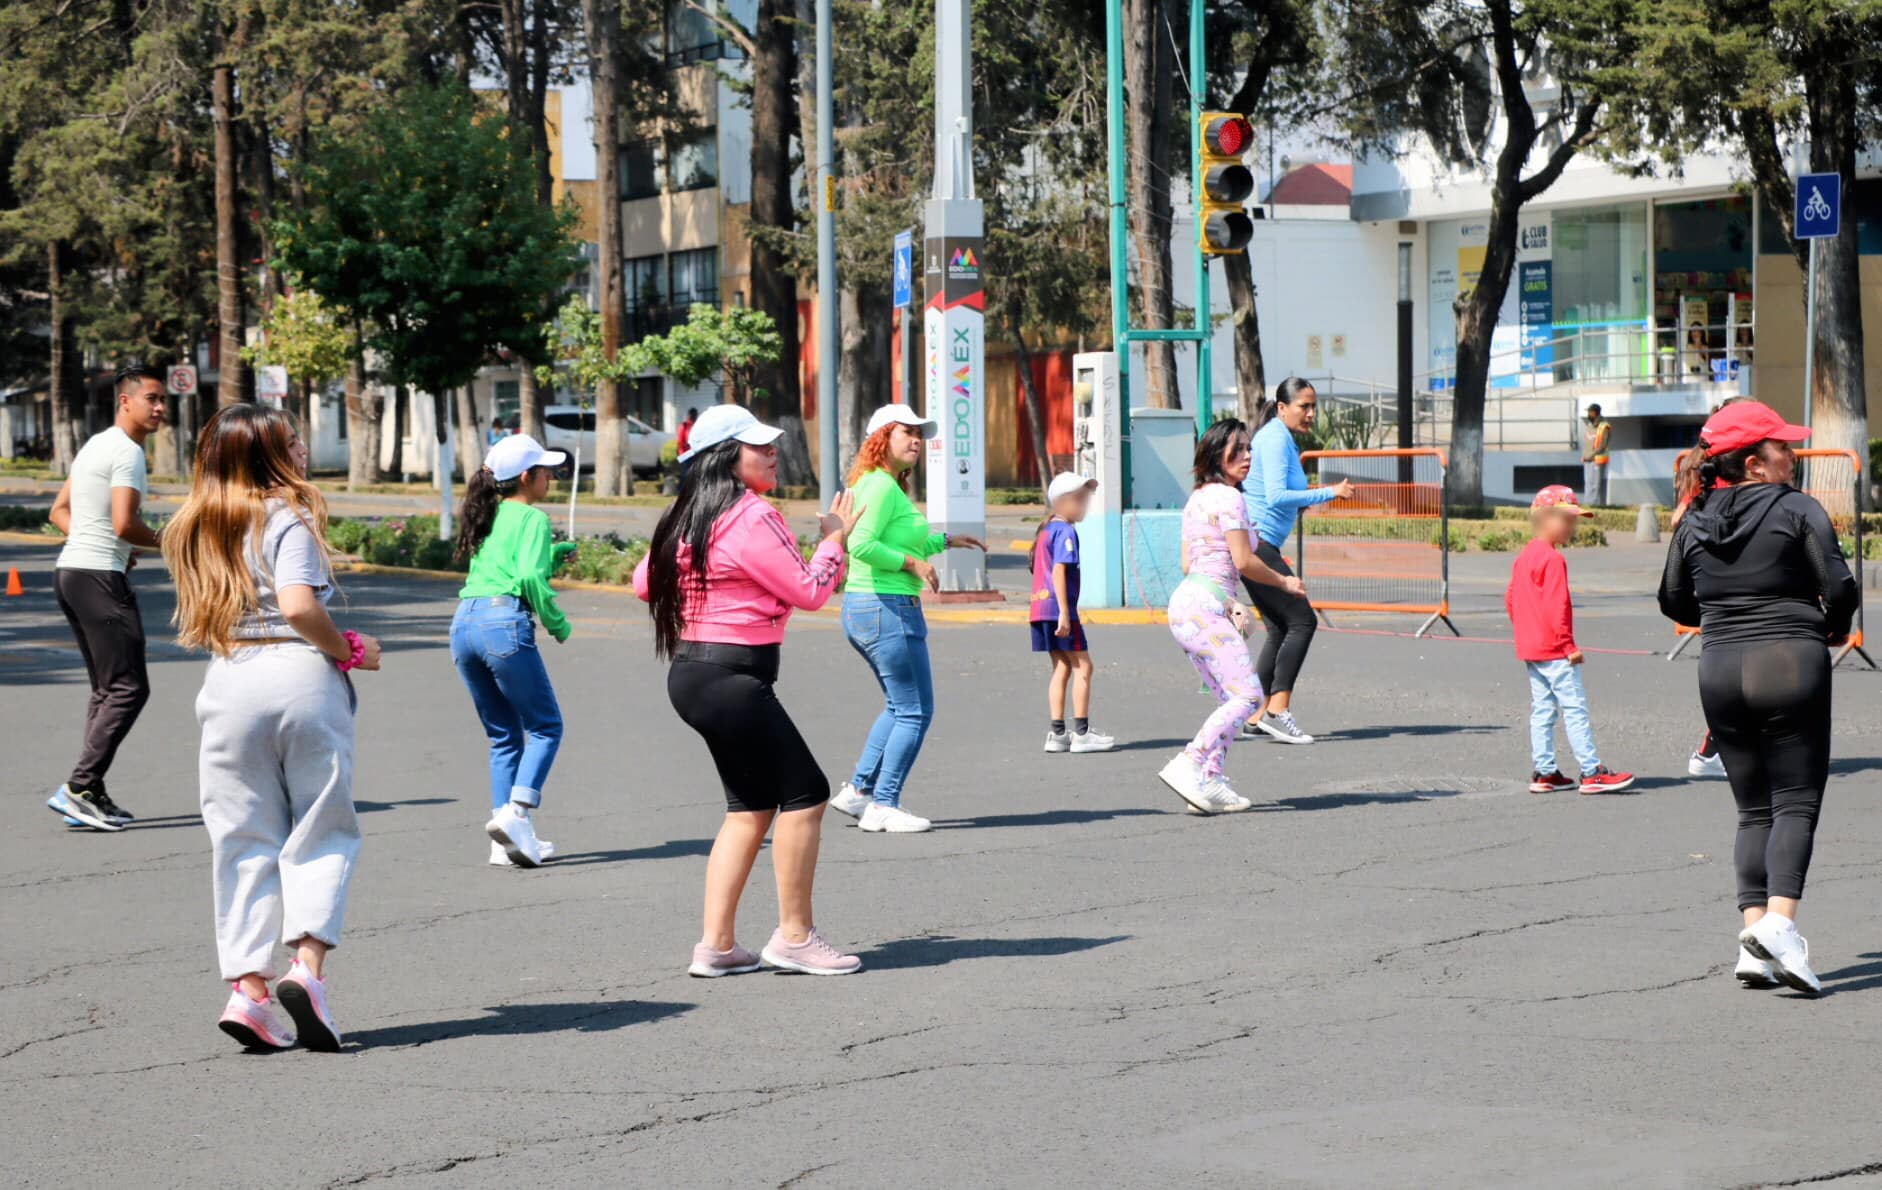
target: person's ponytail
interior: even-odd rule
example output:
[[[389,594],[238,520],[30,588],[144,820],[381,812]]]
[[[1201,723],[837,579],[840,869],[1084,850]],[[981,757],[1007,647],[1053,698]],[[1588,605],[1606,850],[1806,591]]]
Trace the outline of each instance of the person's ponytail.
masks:
[[[454,545],[454,558],[460,563],[468,563],[480,548],[492,529],[499,504],[505,496],[515,491],[518,485],[516,479],[499,483],[488,469],[480,467],[469,479],[463,500],[458,511],[459,526]]]

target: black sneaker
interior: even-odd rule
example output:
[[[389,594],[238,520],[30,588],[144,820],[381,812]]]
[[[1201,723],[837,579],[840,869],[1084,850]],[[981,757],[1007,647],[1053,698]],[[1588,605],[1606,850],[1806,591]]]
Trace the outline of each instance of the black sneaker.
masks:
[[[100,789],[91,792],[89,796],[109,821],[122,825],[135,821],[135,815],[115,803],[104,790]]]
[[[97,799],[101,796],[94,791],[72,791],[67,785],[62,785],[47,801],[48,808],[63,816],[68,823],[75,823],[101,831],[114,832],[124,830],[124,823],[109,818]]]

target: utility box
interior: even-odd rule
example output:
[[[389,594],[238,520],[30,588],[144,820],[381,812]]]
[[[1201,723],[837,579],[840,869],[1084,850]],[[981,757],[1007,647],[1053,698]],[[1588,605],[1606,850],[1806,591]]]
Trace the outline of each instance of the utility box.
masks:
[[[1179,510],[1184,507],[1193,488],[1193,467],[1196,439],[1194,415],[1186,411],[1141,407],[1131,409],[1131,503],[1134,510],[1160,509]]]

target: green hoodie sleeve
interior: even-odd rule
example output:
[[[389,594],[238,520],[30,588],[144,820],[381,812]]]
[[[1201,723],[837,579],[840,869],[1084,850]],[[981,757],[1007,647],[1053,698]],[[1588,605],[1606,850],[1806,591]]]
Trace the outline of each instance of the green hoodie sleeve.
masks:
[[[548,581],[559,559],[555,557],[549,518],[537,509],[535,515],[528,517],[522,528],[517,544],[516,570],[520,592],[545,628],[558,642],[566,641],[570,634],[569,623],[557,604],[555,594]]]
[[[864,507],[862,516],[848,537],[847,548],[851,557],[874,570],[895,571],[902,569],[907,555],[885,543],[882,538],[909,509],[908,497],[886,472],[876,471],[860,479],[853,491],[853,499]]]

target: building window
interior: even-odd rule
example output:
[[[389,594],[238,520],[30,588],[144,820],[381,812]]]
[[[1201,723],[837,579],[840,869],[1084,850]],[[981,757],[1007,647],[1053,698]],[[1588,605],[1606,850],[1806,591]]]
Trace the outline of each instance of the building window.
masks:
[[[666,9],[664,56],[667,66],[674,67],[734,56],[714,18],[685,0],[671,0]]]
[[[716,128],[708,127],[696,133],[672,139],[669,146],[670,176],[671,190],[678,191],[710,188],[718,185],[718,169]]]
[[[626,414],[643,422],[657,424],[661,421],[661,378],[657,376],[636,378],[632,383],[632,388],[623,392]]]
[[[492,426],[509,426],[517,424],[514,420],[520,415],[520,382],[512,380],[498,380],[493,385]]]
[[[674,306],[683,308],[700,301],[717,307],[719,300],[717,248],[704,248],[696,250],[672,253],[669,257],[670,289],[671,301]]]
[[[657,196],[663,191],[665,179],[663,156],[659,140],[643,140],[624,145],[620,151],[621,200],[626,201]]]
[[[624,277],[625,303],[630,310],[656,308],[666,304],[664,258],[658,255],[626,259]]]

